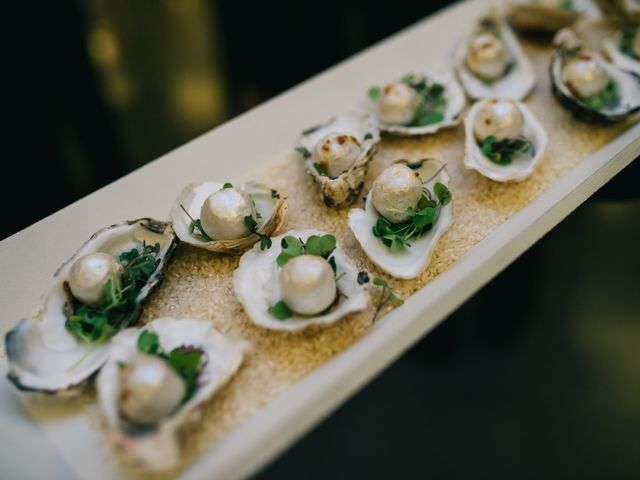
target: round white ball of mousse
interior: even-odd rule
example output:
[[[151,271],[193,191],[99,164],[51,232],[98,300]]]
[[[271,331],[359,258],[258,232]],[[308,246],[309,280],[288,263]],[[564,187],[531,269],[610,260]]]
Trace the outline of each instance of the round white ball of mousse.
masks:
[[[394,164],[384,170],[373,183],[372,190],[372,201],[375,208],[384,218],[393,223],[398,223],[406,221],[410,218],[406,211],[410,207],[415,208],[419,201],[422,195],[422,184],[418,173],[403,164]]]
[[[132,363],[122,367],[120,374],[120,388],[118,394],[118,403],[121,414],[130,421],[137,424],[152,424],[174,411],[181,402],[186,392],[186,386],[185,382],[174,369],[169,366],[164,360],[153,356],[141,354]]]
[[[502,41],[494,35],[487,33],[482,33],[472,38],[469,43],[467,57],[466,61],[469,68],[473,73],[482,77],[490,79],[495,79],[503,75],[506,68],[508,59],[506,50]]]
[[[353,136],[336,133],[329,133],[318,142],[315,146],[312,155],[314,162],[319,164],[327,173],[328,177],[336,177],[352,167],[360,155],[361,149],[359,142]]]
[[[632,49],[633,52],[637,58],[640,58],[640,28],[636,28],[636,29],[633,40]]]
[[[413,120],[418,102],[418,97],[416,91],[408,85],[402,82],[397,82],[384,87],[376,103],[376,110],[378,118],[384,123],[391,124],[407,124]]]
[[[69,274],[68,281],[71,292],[76,299],[87,305],[94,307],[99,305],[102,299],[105,285],[110,278],[120,286],[120,275],[122,268],[114,256],[106,253],[99,252],[86,255],[76,260],[71,269]]]
[[[562,79],[565,84],[571,91],[575,95],[579,98],[584,99],[601,91],[606,87],[609,80],[608,74],[598,61],[587,55],[583,55],[567,63],[562,70]]]
[[[506,100],[488,100],[478,111],[474,119],[473,126],[474,134],[477,140],[482,141],[489,136],[495,136],[497,140],[517,138],[522,135],[524,128],[524,118],[522,112],[513,102]]]
[[[295,312],[302,315],[314,315],[326,309],[334,302],[337,290],[334,271],[326,259],[320,256],[305,254],[291,259],[282,267],[279,277],[282,300]]]
[[[241,238],[247,236],[250,232],[244,221],[245,216],[252,216],[255,220],[256,216],[255,207],[250,197],[244,192],[235,188],[226,188],[214,193],[205,200],[201,208],[200,221],[203,229],[210,237],[216,240],[228,240]]]

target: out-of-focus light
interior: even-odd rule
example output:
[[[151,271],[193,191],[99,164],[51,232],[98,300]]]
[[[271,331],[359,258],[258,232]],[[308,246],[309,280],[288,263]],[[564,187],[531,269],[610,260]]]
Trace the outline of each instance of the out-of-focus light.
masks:
[[[118,39],[114,32],[107,25],[96,26],[89,34],[88,39],[88,51],[90,56],[96,63],[105,68],[112,67],[118,64],[120,60],[120,47]]]
[[[206,125],[219,122],[223,118],[224,112],[224,102],[222,85],[213,77],[205,75],[193,74],[185,74],[176,79],[171,92],[173,107],[176,115],[184,122],[191,125]]]

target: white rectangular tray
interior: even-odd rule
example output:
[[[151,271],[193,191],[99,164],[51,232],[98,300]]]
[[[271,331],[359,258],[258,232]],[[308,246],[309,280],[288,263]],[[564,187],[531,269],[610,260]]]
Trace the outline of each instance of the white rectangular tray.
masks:
[[[167,217],[171,204],[186,183],[205,178],[233,178],[290,150],[293,136],[303,126],[320,122],[352,104],[382,71],[409,71],[417,65],[448,66],[461,28],[482,12],[489,2],[477,0],[459,3],[386,40],[202,136],[7,239],[0,243],[0,269],[2,273],[0,333],[5,333],[21,318],[29,316],[50,284],[52,272],[75,251],[79,244],[102,226],[141,216]],[[257,470],[352,395],[403,352],[640,154],[640,125],[634,126],[565,174],[531,204],[504,223],[437,278],[407,300],[403,308],[389,314],[366,336],[294,385],[211,448],[182,474],[183,479],[246,477]],[[97,434],[80,419],[31,419],[7,382],[0,380],[0,423],[3,427],[3,446],[0,450],[0,478],[112,478],[120,476],[107,459],[108,455]],[[0,362],[0,374],[6,374],[6,358]]]

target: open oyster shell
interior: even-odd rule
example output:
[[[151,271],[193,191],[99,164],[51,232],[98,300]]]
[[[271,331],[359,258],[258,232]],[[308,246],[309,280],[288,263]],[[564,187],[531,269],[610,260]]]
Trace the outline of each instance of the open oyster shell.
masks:
[[[535,85],[535,73],[531,63],[524,53],[513,31],[494,11],[478,20],[470,31],[463,36],[456,50],[455,57],[455,65],[458,76],[468,96],[474,99],[492,98],[521,100],[527,96]],[[481,28],[483,24],[494,24],[498,30],[507,50],[512,66],[504,76],[490,83],[485,83],[472,72],[467,65],[468,43]]]
[[[596,5],[590,0],[572,0],[572,8],[562,8],[559,0],[555,6],[550,2],[546,2],[538,0],[515,0],[508,5],[507,9],[509,22],[517,29],[525,32],[549,34],[553,33],[560,29],[570,26],[577,20],[583,16],[595,17],[599,17],[599,11]]]
[[[6,335],[6,348],[9,361],[8,379],[20,390],[58,395],[77,393],[102,366],[108,354],[109,343],[89,345],[79,340],[69,332],[65,326],[67,319],[64,309],[71,299],[65,285],[75,260],[90,253],[103,252],[116,256],[133,248],[142,248],[143,242],[149,245],[160,243],[159,263],[136,299],[137,309],[132,317],[135,322],[143,304],[153,289],[162,280],[162,272],[176,244],[172,227],[167,223],[144,218],[111,226],[97,231],[55,274],[53,287],[47,296],[44,305],[36,318],[23,320]]]
[[[466,103],[464,92],[457,80],[452,72],[423,72],[426,78],[442,85],[445,87],[444,97],[447,103],[444,112],[444,116],[443,121],[429,125],[411,127],[403,125],[390,124],[380,121],[374,111],[371,115],[372,120],[377,127],[382,131],[398,136],[417,136],[431,134],[435,133],[441,129],[452,127],[457,125],[461,122],[462,115],[461,115]]]
[[[640,111],[640,77],[631,72],[622,69],[616,65],[606,61],[595,52],[589,51],[573,31],[569,29],[563,29],[558,32],[554,38],[555,50],[549,66],[549,72],[553,94],[561,104],[571,111],[576,119],[593,123],[613,123],[621,121]],[[614,107],[606,107],[602,110],[595,110],[589,107],[580,99],[575,96],[563,81],[562,76],[562,70],[566,60],[577,55],[586,55],[598,61],[606,71],[609,77],[617,83],[620,102]]]
[[[486,177],[498,182],[521,181],[528,177],[544,154],[548,141],[548,137],[546,132],[531,110],[522,102],[512,102],[520,110],[524,119],[524,128],[523,137],[531,142],[533,146],[533,156],[518,156],[514,158],[512,163],[508,165],[500,165],[492,161],[483,154],[474,134],[473,127],[476,116],[483,106],[492,100],[486,99],[475,103],[469,111],[465,119],[465,149],[464,164],[466,168],[475,170]]]
[[[210,181],[186,186],[176,201],[170,214],[176,234],[180,240],[191,245],[214,252],[229,254],[240,255],[260,239],[258,235],[252,233],[239,239],[225,240],[202,241],[192,236],[189,232],[190,220],[199,218],[201,208],[207,197],[223,188],[223,183]],[[278,229],[284,220],[286,205],[286,197],[281,196],[279,192],[261,184],[250,182],[245,184],[236,186],[244,190],[254,202],[256,211],[260,216],[257,221],[257,231],[264,235],[270,235]]]
[[[640,2],[637,0],[597,0],[598,6],[606,17],[621,23],[632,23],[638,25],[640,24]]]
[[[380,268],[394,277],[402,279],[412,279],[417,277],[428,265],[437,242],[453,223],[453,201],[441,208],[439,215],[432,229],[421,236],[410,240],[411,246],[405,248],[399,252],[393,253],[373,234],[372,229],[379,217],[372,201],[372,195],[370,191],[366,199],[365,209],[354,208],[349,211],[348,218],[348,223],[353,233],[370,260]],[[440,182],[448,187],[449,177],[441,161],[429,158],[410,163],[405,160],[399,161],[405,163],[419,173],[424,186],[432,192],[436,182]]]
[[[312,235],[322,236],[327,233],[313,229],[289,231],[277,237],[273,237],[273,245],[269,250],[261,251],[257,246],[247,252],[241,257],[239,265],[234,273],[233,282],[236,295],[249,317],[255,324],[268,329],[291,331],[301,330],[313,325],[328,325],[337,321],[349,314],[366,310],[371,303],[366,286],[358,281],[358,271],[340,247],[337,245],[332,255],[335,259],[336,267],[337,289],[344,298],[326,313],[313,316],[301,316],[296,314],[287,320],[278,320],[269,313],[269,308],[281,300],[279,280],[279,268],[276,261],[281,251],[281,241],[286,236],[293,236],[305,241]]]
[[[361,146],[361,151],[357,159],[351,168],[334,178],[319,172],[315,166],[312,156],[305,158],[305,165],[308,172],[320,188],[321,197],[326,206],[338,208],[350,205],[358,197],[364,185],[364,181],[368,168],[368,164],[375,154],[380,140],[380,136],[377,126],[366,116],[353,113],[336,116],[326,123],[306,130],[302,134],[298,142],[298,148],[309,153],[313,151],[317,143],[325,136],[330,133],[337,133],[354,137]]]
[[[182,428],[200,418],[199,407],[227,383],[240,367],[249,345],[245,340],[230,340],[216,330],[209,321],[193,319],[177,319],[165,317],[154,320],[141,328],[131,328],[121,332],[113,338],[109,356],[97,379],[98,401],[106,421],[109,441],[124,454],[126,459],[146,469],[158,471],[170,469],[176,465],[180,458],[180,445],[178,436]],[[136,344],[140,334],[144,330],[156,333],[162,350],[168,352],[177,347],[194,347],[203,351],[207,360],[198,376],[198,388],[192,397],[167,416],[151,427],[137,428],[122,418],[118,405],[121,377],[120,373],[121,365],[131,363],[140,353]]]

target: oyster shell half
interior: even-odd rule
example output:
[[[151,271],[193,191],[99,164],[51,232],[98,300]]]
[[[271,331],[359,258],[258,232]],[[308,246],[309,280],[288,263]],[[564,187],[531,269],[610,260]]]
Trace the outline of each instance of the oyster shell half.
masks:
[[[509,164],[500,164],[493,161],[484,154],[479,143],[484,139],[478,139],[474,131],[476,122],[485,120],[479,117],[484,107],[496,101],[491,99],[487,99],[474,104],[465,118],[465,151],[464,164],[466,168],[475,170],[486,177],[498,182],[521,181],[528,177],[542,157],[548,142],[548,137],[544,129],[531,110],[523,102],[507,101],[520,112],[519,116],[522,120],[522,131],[516,136],[531,143],[524,155],[514,155]]]
[[[569,26],[583,16],[596,17],[600,15],[597,6],[590,0],[572,0],[568,2],[561,0],[517,0],[510,3],[507,8],[509,21],[515,28],[524,32],[548,34],[552,34],[558,30]]]
[[[87,255],[102,252],[116,257],[135,248],[139,250],[145,245],[159,244],[156,266],[135,298],[135,308],[128,313],[127,323],[118,327],[123,328],[136,321],[140,313],[143,303],[162,278],[162,272],[176,244],[176,240],[170,224],[146,218],[110,226],[97,232],[64,264],[59,268],[54,277],[54,283],[37,318],[23,320],[6,335],[6,348],[9,361],[8,379],[20,390],[58,395],[77,393],[102,366],[108,354],[109,340],[93,343],[84,342],[71,333],[66,326],[70,308],[78,303],[72,296],[68,286],[70,273],[77,260]]]
[[[348,223],[353,233],[370,260],[380,268],[394,277],[402,279],[412,279],[417,277],[429,264],[434,248],[439,240],[453,223],[453,206],[451,202],[441,207],[432,228],[417,238],[410,238],[410,245],[397,252],[393,252],[377,237],[373,233],[373,229],[380,216],[373,203],[371,190],[367,196],[364,210],[359,208],[354,208],[349,211],[348,218]],[[405,160],[401,160],[396,163],[404,163],[418,173],[423,186],[433,193],[434,185],[438,182],[448,187],[449,177],[445,169],[445,165],[438,160],[430,158],[410,163]]]
[[[474,99],[496,98],[521,100],[527,96],[535,85],[535,73],[531,63],[524,53],[516,37],[511,29],[494,11],[478,20],[471,30],[462,37],[455,54],[455,65],[458,76],[468,96]],[[502,67],[501,73],[493,79],[483,78],[472,71],[469,65],[471,41],[477,42],[481,35],[481,41],[496,43],[493,58],[483,58],[482,52],[484,45],[477,45],[478,54],[474,64],[481,65],[485,63],[493,68]]]
[[[613,64],[606,61],[596,53],[588,50],[574,32],[569,29],[563,29],[558,32],[554,38],[555,50],[549,66],[549,72],[553,94],[563,106],[570,110],[578,120],[593,123],[613,123],[621,121],[640,111],[640,77]],[[575,88],[571,89],[565,80],[566,76],[565,69],[569,63],[578,61],[589,62],[597,68],[604,78],[607,90],[611,85],[614,93],[613,101],[597,103],[598,107],[591,101],[596,97],[584,98],[578,97]],[[597,77],[590,72],[588,77],[584,77],[585,81]]]
[[[409,126],[401,124],[384,122],[375,111],[371,113],[372,120],[377,127],[382,131],[397,136],[417,136],[431,134],[435,133],[441,129],[452,127],[457,125],[461,122],[462,115],[461,115],[466,103],[464,92],[452,72],[425,72],[420,74],[412,74],[405,76],[402,82],[411,86],[423,81],[430,87],[437,84],[443,88],[442,97],[445,103],[441,110],[441,119],[435,122],[424,125],[414,126]]]
[[[261,239],[260,235],[271,235],[280,227],[284,220],[286,208],[286,198],[277,191],[261,184],[250,182],[236,187],[247,195],[253,202],[257,216],[256,223],[256,233],[250,233],[240,238],[220,240],[200,238],[193,235],[192,222],[200,219],[202,206],[209,196],[222,190],[227,184],[209,181],[186,186],[174,204],[170,214],[176,234],[180,240],[196,247],[219,253],[239,255]]]
[[[141,328],[131,328],[123,331],[113,338],[108,359],[98,375],[97,382],[98,401],[106,421],[109,441],[124,454],[126,459],[146,469],[158,471],[170,469],[176,465],[180,458],[180,445],[178,435],[183,427],[197,420],[200,416],[199,407],[227,383],[240,367],[249,345],[245,340],[231,340],[216,330],[209,321],[194,319],[178,319],[163,317],[152,321]],[[154,421],[140,425],[133,423],[122,414],[123,401],[136,402],[134,391],[124,381],[127,367],[148,355],[139,349],[138,342],[142,332],[151,332],[156,335],[161,350],[168,354],[175,349],[200,352],[202,358],[197,374],[195,391],[186,396],[179,396],[183,399],[171,412]],[[142,407],[152,411],[155,407],[154,402],[163,402],[173,391],[148,399],[143,390],[138,401]]]
[[[322,200],[327,206],[337,208],[349,205],[358,197],[363,187],[369,163],[377,151],[377,146],[380,140],[380,136],[377,126],[365,115],[351,113],[337,116],[326,123],[306,130],[301,135],[296,150],[304,156],[306,169],[313,179],[319,185]],[[332,172],[335,176],[330,176],[330,166],[324,163],[322,156],[324,146],[327,160],[347,166],[343,171]],[[341,143],[349,145],[353,148],[349,151],[341,147]],[[326,147],[319,142],[329,142]]]
[[[366,310],[371,305],[366,283],[361,281],[358,271],[341,248],[337,245],[331,255],[334,259],[336,268],[335,272],[337,295],[337,300],[325,311],[315,315],[305,316],[294,313],[288,318],[279,320],[270,313],[270,308],[282,300],[282,292],[280,282],[280,269],[276,261],[282,250],[282,240],[288,235],[305,242],[312,236],[321,236],[327,233],[314,229],[289,231],[273,239],[273,247],[263,252],[257,246],[247,252],[241,257],[239,265],[234,273],[233,282],[236,295],[252,322],[262,327],[274,330],[296,331],[315,325],[329,325],[352,313]]]

